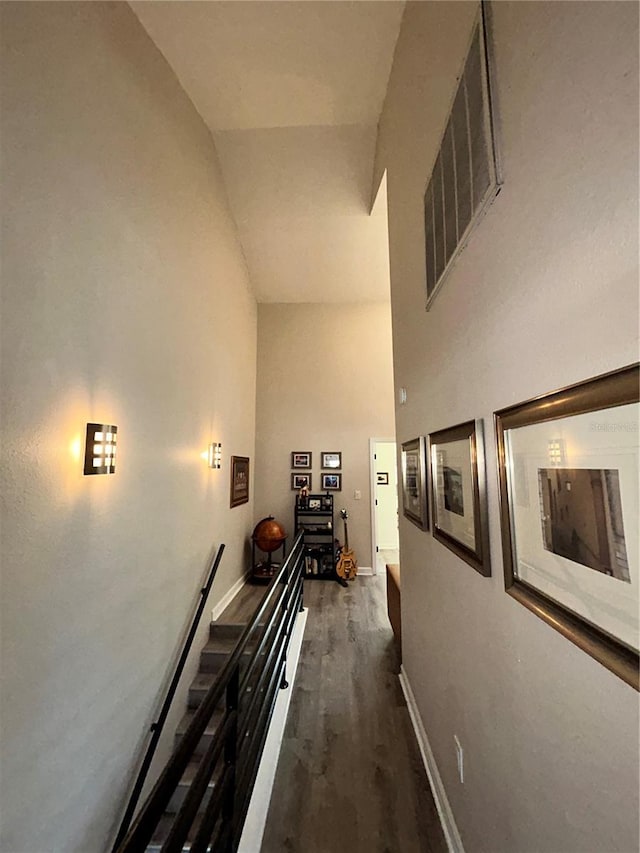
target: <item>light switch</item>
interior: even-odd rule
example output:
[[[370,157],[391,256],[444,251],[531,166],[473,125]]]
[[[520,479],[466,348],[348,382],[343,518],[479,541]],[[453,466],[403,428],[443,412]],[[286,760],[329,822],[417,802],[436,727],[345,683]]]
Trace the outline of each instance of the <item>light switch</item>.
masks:
[[[361,498],[361,491],[359,490],[354,490],[354,499],[356,500],[360,500]]]

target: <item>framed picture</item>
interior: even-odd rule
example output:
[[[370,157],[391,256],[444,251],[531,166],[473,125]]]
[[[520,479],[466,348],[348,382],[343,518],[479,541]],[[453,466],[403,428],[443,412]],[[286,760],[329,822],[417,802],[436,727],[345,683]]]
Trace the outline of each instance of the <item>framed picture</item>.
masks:
[[[322,463],[321,465],[322,469],[341,469],[342,465],[341,460],[341,452],[322,452],[321,457]]]
[[[230,502],[230,508],[249,502],[249,468],[250,462],[249,457],[231,456],[231,479]]]
[[[312,452],[291,452],[291,467],[295,469],[308,469],[312,468]]]
[[[496,412],[495,416],[501,505],[501,524],[506,592],[637,690],[638,684],[639,587],[640,583],[639,538],[639,368],[637,364]]]
[[[389,485],[389,472],[378,472],[376,476],[376,481],[378,485]]]
[[[304,487],[311,489],[312,481],[312,473],[294,473],[291,474],[291,490],[299,490]]]
[[[483,576],[491,576],[488,530],[483,431],[482,420],[474,420],[430,434],[429,443],[432,519],[432,535]]]
[[[402,444],[402,484],[403,514],[421,529],[428,530],[427,502],[427,490],[425,444],[425,437],[420,437]]]
[[[322,490],[327,491],[341,491],[341,473],[321,473],[322,481]]]

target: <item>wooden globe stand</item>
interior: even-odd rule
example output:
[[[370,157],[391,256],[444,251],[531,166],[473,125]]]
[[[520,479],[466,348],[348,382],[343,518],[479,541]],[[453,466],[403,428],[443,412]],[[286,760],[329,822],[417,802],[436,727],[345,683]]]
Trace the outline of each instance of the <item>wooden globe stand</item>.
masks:
[[[268,584],[282,564],[280,561],[273,562],[273,556],[278,550],[282,549],[282,559],[284,559],[285,553],[286,538],[275,551],[266,552],[259,548],[254,540],[252,540],[252,581],[255,583]],[[260,559],[256,560],[257,555],[266,555],[266,559]]]

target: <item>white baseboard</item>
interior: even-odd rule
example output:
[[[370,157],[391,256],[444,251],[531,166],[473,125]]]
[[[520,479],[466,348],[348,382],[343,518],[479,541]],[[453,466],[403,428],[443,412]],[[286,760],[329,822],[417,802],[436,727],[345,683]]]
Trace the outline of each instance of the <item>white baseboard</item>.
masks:
[[[298,663],[308,612],[305,608],[297,617],[291,638],[287,655],[286,678],[289,684],[287,689],[279,691],[276,701],[246,817],[237,853],[255,853],[260,850],[270,802],[277,765],[289,707],[293,691]]]
[[[428,778],[448,848],[451,853],[465,853],[462,843],[441,777],[422,722],[413,691],[403,666],[401,671],[399,677]]]
[[[374,572],[372,567],[366,567],[358,566],[358,575],[361,576],[374,576]]]
[[[235,597],[242,587],[246,584],[251,572],[249,572],[238,579],[218,603],[213,608],[211,614],[211,621],[216,621]]]

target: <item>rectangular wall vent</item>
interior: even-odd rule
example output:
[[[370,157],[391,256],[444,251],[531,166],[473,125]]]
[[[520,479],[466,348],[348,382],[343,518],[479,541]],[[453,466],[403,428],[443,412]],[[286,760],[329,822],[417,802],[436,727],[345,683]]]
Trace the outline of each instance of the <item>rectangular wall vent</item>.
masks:
[[[424,195],[427,299],[427,311],[449,271],[468,240],[469,235],[488,206],[498,193],[501,184],[495,142],[491,97],[485,2],[482,4],[473,31],[471,42],[429,181]]]

